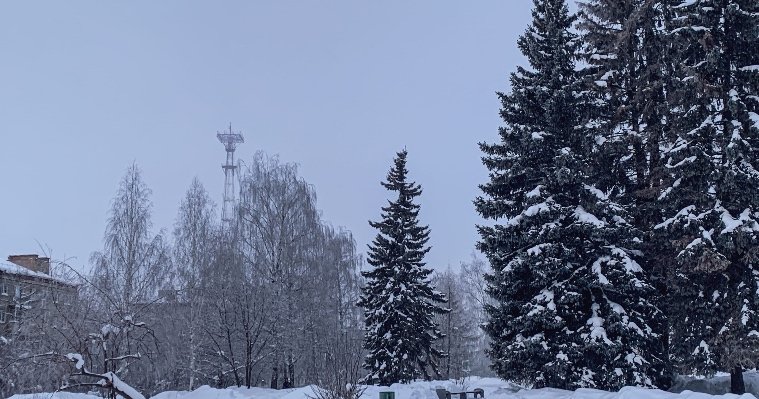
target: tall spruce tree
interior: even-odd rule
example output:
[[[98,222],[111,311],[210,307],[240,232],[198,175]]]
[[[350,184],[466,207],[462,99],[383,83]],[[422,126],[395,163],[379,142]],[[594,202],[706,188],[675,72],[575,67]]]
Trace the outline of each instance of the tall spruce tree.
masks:
[[[364,347],[368,352],[364,366],[370,372],[365,381],[382,385],[388,385],[398,382],[408,382],[420,376],[430,380],[432,373],[439,376],[438,359],[446,354],[433,347],[433,342],[443,337],[434,320],[434,316],[449,311],[440,305],[446,301],[445,295],[434,289],[430,277],[433,269],[427,268],[423,258],[428,251],[429,227],[419,225],[418,216],[420,206],[413,201],[422,193],[421,186],[413,182],[407,182],[407,151],[403,150],[397,154],[386,181],[381,184],[388,190],[397,194],[397,198],[382,208],[381,221],[369,223],[379,231],[369,248],[368,261],[375,268],[362,274],[367,280],[358,305],[364,308],[366,330]]]
[[[649,321],[661,315],[652,300],[656,295],[636,260],[638,256],[639,232],[626,221],[626,211],[592,183],[602,174],[609,174],[608,165],[600,165],[593,171],[588,166],[597,162],[593,149],[595,144],[579,111],[588,108],[575,70],[576,38],[571,29],[573,19],[564,0],[534,0],[533,22],[517,44],[530,63],[530,69],[520,67],[511,77],[511,94],[498,93],[502,103],[501,117],[506,125],[499,130],[501,142],[481,145],[484,165],[490,170],[490,181],[480,186],[485,195],[474,200],[480,215],[496,222],[493,226],[478,226],[481,237],[478,247],[489,259],[492,269],[486,278],[494,304],[485,307],[489,318],[485,328],[492,340],[489,352],[494,370],[505,379],[558,388],[593,387],[611,389],[627,385],[652,386],[662,372],[658,338]]]
[[[590,110],[586,124],[595,140],[597,157],[595,170],[600,171],[595,185],[606,192],[630,213],[630,222],[642,233],[643,243],[639,246],[645,255],[639,258],[642,267],[662,298],[666,297],[668,262],[652,236],[653,226],[661,221],[661,211],[658,206],[657,198],[666,179],[661,160],[660,145],[668,130],[668,105],[666,98],[672,69],[668,36],[668,22],[671,18],[671,0],[588,0],[579,3],[578,25],[582,39],[581,56],[586,65],[581,72]],[[662,362],[668,351],[667,317],[652,321],[651,326],[661,337]],[[672,379],[667,375],[655,382],[658,387],[667,388]],[[656,304],[668,315],[666,300]]]
[[[755,366],[759,352],[759,307],[758,290],[759,218],[759,79],[759,5],[755,0],[691,0],[676,7],[678,26],[671,33],[679,51],[672,103],[674,127],[666,153],[666,166],[671,175],[671,182],[659,198],[667,218],[656,227],[676,263],[670,284],[670,302],[679,305],[670,317],[673,328],[672,353],[674,364],[683,373],[712,373],[718,370],[731,370],[733,393],[743,393],[742,369]]]
[[[587,65],[582,72],[586,89],[594,100],[594,112],[590,117],[592,133],[601,144],[611,147],[604,151],[615,173],[606,173],[606,177],[599,181],[599,186],[624,190],[626,195],[618,197],[620,202],[635,204],[636,226],[647,228],[657,216],[655,199],[658,195],[662,177],[659,145],[666,130],[667,103],[664,96],[667,88],[668,58],[667,21],[669,17],[669,0],[587,0],[579,3],[580,11],[578,16],[582,42],[581,57]]]

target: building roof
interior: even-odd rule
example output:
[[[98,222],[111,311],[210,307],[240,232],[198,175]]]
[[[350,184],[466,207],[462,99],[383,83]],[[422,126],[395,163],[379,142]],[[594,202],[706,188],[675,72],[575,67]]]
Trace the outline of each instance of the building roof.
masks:
[[[10,263],[0,262],[0,274],[4,273],[9,274],[32,277],[37,278],[68,285],[72,286],[76,285],[65,280],[51,276],[47,274],[33,271],[24,267]]]

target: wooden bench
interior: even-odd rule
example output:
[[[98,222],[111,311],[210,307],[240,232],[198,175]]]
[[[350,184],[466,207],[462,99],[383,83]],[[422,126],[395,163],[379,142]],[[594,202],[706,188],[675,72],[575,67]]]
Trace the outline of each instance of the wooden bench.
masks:
[[[472,391],[451,392],[445,389],[439,388],[435,390],[439,399],[452,399],[452,395],[458,395],[458,399],[466,399],[468,394],[473,394],[475,398],[484,398],[484,390],[480,388],[477,388]]]

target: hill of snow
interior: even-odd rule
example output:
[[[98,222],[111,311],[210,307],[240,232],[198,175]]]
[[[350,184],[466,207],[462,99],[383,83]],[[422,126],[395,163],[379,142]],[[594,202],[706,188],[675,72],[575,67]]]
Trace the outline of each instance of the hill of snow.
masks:
[[[485,390],[485,399],[703,399],[727,398],[757,399],[750,393],[742,395],[725,394],[717,395],[687,391],[676,393],[632,387],[626,387],[618,392],[609,392],[590,389],[580,389],[575,392],[549,388],[528,390],[521,390],[512,384],[496,378],[485,378],[471,377],[462,384],[451,381],[415,382],[407,384],[395,384],[389,387],[368,386],[361,399],[379,399],[379,392],[394,391],[396,399],[438,399],[435,388],[443,388],[453,392],[459,392],[463,388],[468,391],[478,388]],[[154,396],[150,399],[306,399],[315,396],[312,386],[282,390],[276,390],[264,388],[235,388],[219,389],[203,386],[191,392],[183,391],[167,391]],[[8,399],[101,399],[91,395],[67,393],[16,395]],[[754,374],[747,378],[747,388],[758,376]],[[711,389],[722,389],[720,384],[710,384]]]

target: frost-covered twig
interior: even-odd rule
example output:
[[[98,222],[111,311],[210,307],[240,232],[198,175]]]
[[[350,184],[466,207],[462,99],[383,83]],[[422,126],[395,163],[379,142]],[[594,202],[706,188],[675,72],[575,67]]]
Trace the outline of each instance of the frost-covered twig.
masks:
[[[46,357],[51,357],[56,355],[56,353],[52,352],[30,355],[20,357],[4,365],[0,370],[0,375],[2,375],[2,372],[6,370],[15,364],[23,361],[30,360],[37,358]],[[0,343],[2,343],[3,337],[0,336]]]

